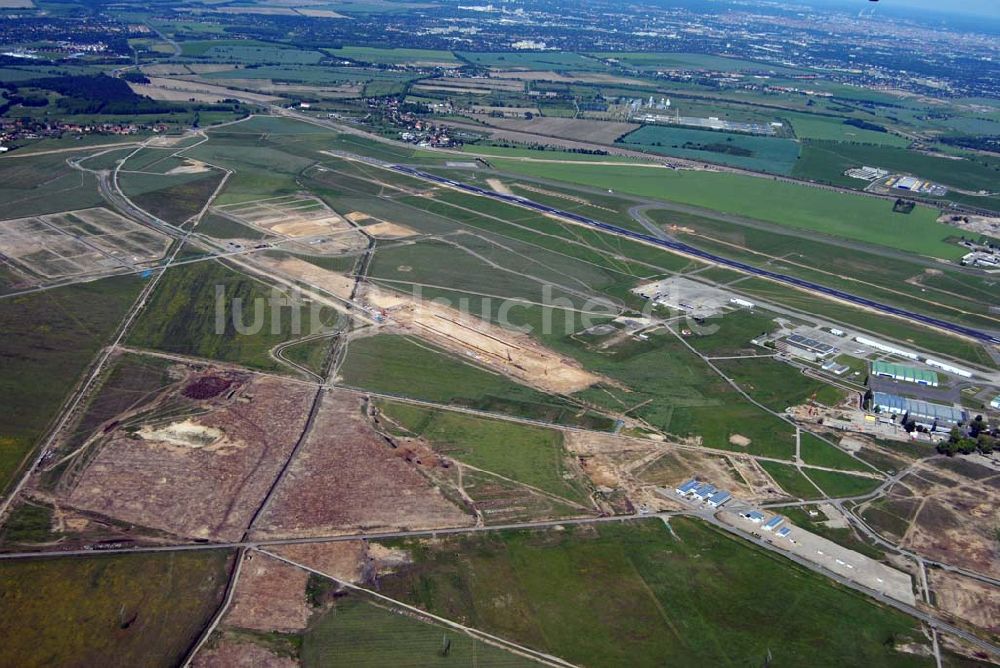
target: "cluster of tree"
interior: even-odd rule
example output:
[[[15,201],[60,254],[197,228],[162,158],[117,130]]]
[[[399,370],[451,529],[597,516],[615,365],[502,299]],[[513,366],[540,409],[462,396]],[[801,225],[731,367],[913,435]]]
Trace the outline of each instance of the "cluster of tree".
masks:
[[[0,87],[6,88],[9,106],[19,103],[28,106],[45,106],[49,101],[44,95],[23,93],[23,89],[29,89],[53,91],[60,95],[56,103],[59,112],[70,115],[83,114],[131,115],[144,114],[168,114],[180,111],[233,111],[238,104],[231,105],[183,104],[155,101],[135,93],[124,80],[100,74],[96,75],[69,75],[40,78],[21,82],[17,85],[10,83],[0,83]]]
[[[885,133],[887,132],[887,128],[881,125],[860,119],[850,118],[843,121],[844,124],[862,129],[878,132]]]
[[[996,152],[1000,152],[1000,136],[994,135],[983,135],[979,136],[950,136],[940,137],[939,140],[943,144],[976,150]]]
[[[121,74],[121,79],[127,82],[142,84],[150,84],[150,79],[140,71],[134,70],[130,70]]]
[[[951,456],[957,454],[971,454],[977,452],[988,454],[1000,448],[1000,430],[990,428],[982,415],[978,415],[969,425],[967,430],[957,426],[952,429],[948,440],[940,442],[937,446],[938,452]]]

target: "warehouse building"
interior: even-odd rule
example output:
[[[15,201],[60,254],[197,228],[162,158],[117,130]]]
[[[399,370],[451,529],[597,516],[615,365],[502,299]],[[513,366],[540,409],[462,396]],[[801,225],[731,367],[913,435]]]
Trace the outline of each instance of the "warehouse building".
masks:
[[[800,334],[792,334],[777,341],[775,345],[777,349],[813,361],[828,357],[838,351],[835,347],[812,338],[804,336]]]
[[[964,410],[953,406],[943,405],[881,392],[873,392],[873,409],[879,412],[885,412],[900,415],[907,415],[918,424],[929,428],[935,425],[949,428],[966,420],[967,416]]]
[[[759,511],[754,510],[743,514],[742,516],[746,519],[756,524],[758,524],[762,522],[764,518],[764,514]]]
[[[970,378],[973,376],[972,372],[962,368],[930,358],[925,358],[925,361],[928,366],[932,366],[953,374],[966,378]]]
[[[715,494],[718,491],[716,487],[708,483],[702,483],[690,492],[691,496],[698,500],[704,500]]]
[[[784,523],[784,518],[776,515],[769,521],[763,525],[762,529],[766,531],[772,531],[776,529]]]
[[[938,376],[935,372],[904,365],[881,361],[876,361],[872,363],[872,374],[876,376],[887,377],[897,380],[933,387],[937,387],[939,384]]]
[[[998,396],[992,399],[990,403],[991,408],[1000,409],[1000,395],[998,395]]]
[[[915,352],[862,336],[855,336],[854,340],[861,344],[883,352],[899,355],[906,358],[916,360],[920,358]]]
[[[696,479],[690,479],[676,488],[675,491],[677,494],[683,496],[691,492],[698,487],[701,483]]]
[[[719,490],[705,501],[707,505],[714,508],[719,508],[728,502],[733,497],[730,493],[724,490]]]
[[[831,372],[838,376],[850,371],[850,366],[838,363],[834,360],[828,360],[827,362],[823,363],[821,367],[823,370]]]

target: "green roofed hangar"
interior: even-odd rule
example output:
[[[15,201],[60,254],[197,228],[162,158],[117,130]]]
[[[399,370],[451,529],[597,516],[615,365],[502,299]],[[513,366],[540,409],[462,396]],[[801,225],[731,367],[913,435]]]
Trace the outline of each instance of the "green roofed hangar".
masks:
[[[882,361],[876,361],[872,363],[872,374],[876,376],[888,377],[894,379],[923,385],[933,387],[937,387],[939,383],[938,375],[933,371],[925,370],[914,367]]]

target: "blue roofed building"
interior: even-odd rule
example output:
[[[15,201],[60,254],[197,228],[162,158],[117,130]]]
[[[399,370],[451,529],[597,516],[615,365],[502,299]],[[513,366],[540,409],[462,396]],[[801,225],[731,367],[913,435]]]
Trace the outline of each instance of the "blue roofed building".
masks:
[[[702,484],[696,479],[690,479],[678,486],[675,490],[677,494],[682,496],[686,495]]]
[[[762,512],[754,510],[744,514],[743,517],[748,520],[756,524],[758,524],[762,522],[765,516]]]
[[[788,527],[783,527],[776,532],[776,536],[784,538],[788,537],[792,530]]]
[[[718,490],[715,494],[711,495],[706,501],[707,505],[714,507],[720,507],[729,501],[733,497],[730,493],[724,490]]]
[[[691,492],[692,496],[700,500],[703,500],[714,494],[717,490],[714,486],[708,483],[702,483]]]
[[[873,392],[873,410],[900,415],[908,415],[911,419],[919,424],[929,427],[936,425],[948,428],[965,421],[967,416],[964,410],[959,407],[944,405],[881,392]]]
[[[775,516],[761,527],[766,531],[773,531],[784,523],[784,518],[780,516]]]

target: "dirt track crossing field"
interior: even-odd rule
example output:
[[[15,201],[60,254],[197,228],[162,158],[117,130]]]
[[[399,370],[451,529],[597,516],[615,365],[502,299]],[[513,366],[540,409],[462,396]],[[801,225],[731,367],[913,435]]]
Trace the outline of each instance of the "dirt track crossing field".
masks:
[[[318,536],[371,530],[380,531],[472,525],[472,517],[443,496],[420,471],[421,467],[442,464],[414,459],[406,449],[395,449],[374,430],[363,411],[363,403],[355,393],[334,390],[327,393],[309,435],[258,522],[254,537],[261,538]]]

